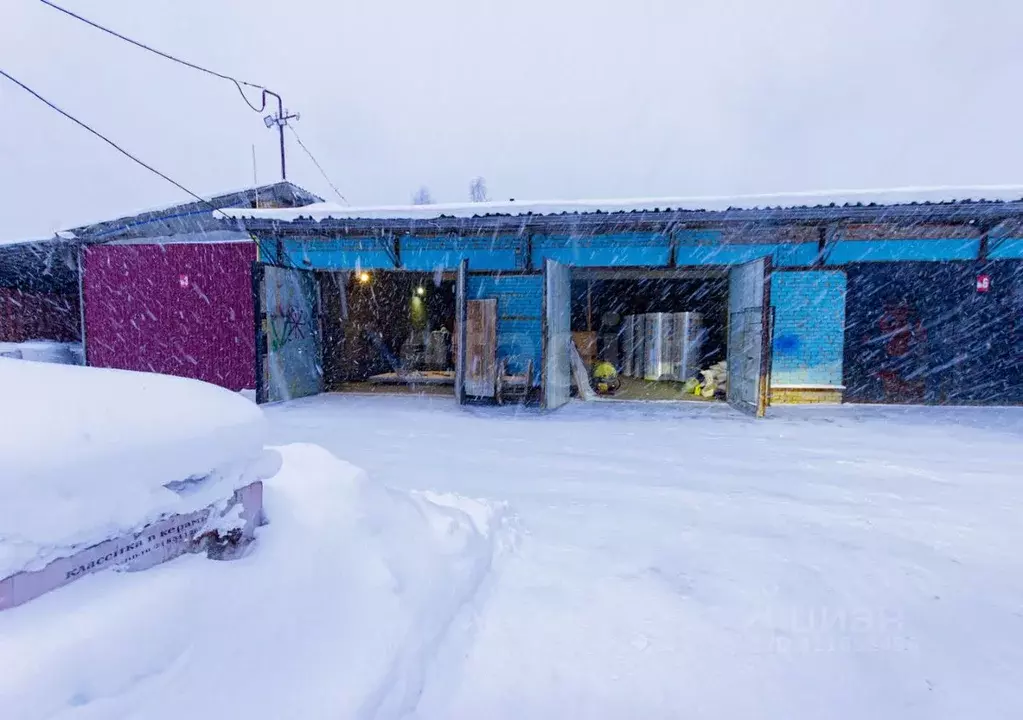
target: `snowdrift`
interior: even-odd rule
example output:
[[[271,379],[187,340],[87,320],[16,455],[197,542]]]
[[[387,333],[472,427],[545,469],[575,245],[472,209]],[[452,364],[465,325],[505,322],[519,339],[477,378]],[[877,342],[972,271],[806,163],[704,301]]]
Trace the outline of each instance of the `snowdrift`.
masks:
[[[0,414],[0,579],[20,570],[38,569],[50,561],[171,514],[192,512],[231,495],[235,490],[277,471],[280,461],[276,454],[263,451],[267,424],[261,410],[240,395],[206,383],[162,375],[50,364],[0,358],[3,410]],[[166,486],[199,479],[187,492],[174,492]]]
[[[0,615],[0,706],[5,717],[29,720],[39,718],[270,718],[398,717],[413,708],[421,692],[425,669],[457,614],[472,609],[473,600],[507,534],[502,508],[455,497],[393,492],[371,483],[361,471],[314,445],[280,447],[283,469],[264,484],[267,520],[248,556],[230,563],[188,555],[144,573],[104,572]]]
[[[72,343],[44,340],[33,340],[19,343],[0,342],[0,357],[72,365],[84,365],[82,343]]]

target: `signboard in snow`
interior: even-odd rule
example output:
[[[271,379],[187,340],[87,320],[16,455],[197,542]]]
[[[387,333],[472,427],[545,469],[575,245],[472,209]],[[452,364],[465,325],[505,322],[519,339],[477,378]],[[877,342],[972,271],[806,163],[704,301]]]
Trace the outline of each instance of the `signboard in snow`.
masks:
[[[0,580],[0,611],[18,606],[90,574],[112,568],[134,571],[146,570],[188,552],[198,552],[209,549],[210,534],[219,526],[219,521],[241,505],[238,520],[241,543],[251,539],[262,517],[262,483],[257,481],[237,490],[224,509],[211,506],[195,512],[169,516],[144,527],[138,532],[117,537],[79,551],[72,555],[52,561],[39,571],[24,571]]]
[[[990,289],[991,283],[990,276],[985,274],[981,274],[977,276],[976,285],[976,289],[978,293],[987,293]]]
[[[178,277],[179,285],[182,289],[186,289],[190,286],[189,274],[179,274],[179,279]]]

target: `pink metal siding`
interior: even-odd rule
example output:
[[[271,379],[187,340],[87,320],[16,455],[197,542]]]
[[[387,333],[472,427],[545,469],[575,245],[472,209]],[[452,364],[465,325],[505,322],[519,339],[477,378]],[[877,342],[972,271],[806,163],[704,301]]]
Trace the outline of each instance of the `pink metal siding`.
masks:
[[[256,259],[255,245],[251,242],[225,243],[107,245],[90,247],[84,252],[83,284],[86,331],[86,354],[88,365],[155,372],[199,379],[235,390],[255,388],[255,357],[251,265]]]

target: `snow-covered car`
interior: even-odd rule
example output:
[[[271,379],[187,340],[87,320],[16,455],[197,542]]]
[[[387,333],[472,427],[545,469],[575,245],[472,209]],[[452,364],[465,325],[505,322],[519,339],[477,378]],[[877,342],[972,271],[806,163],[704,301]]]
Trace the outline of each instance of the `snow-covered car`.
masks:
[[[183,553],[205,549],[221,554],[227,544],[238,545],[251,538],[261,519],[261,481],[276,474],[280,464],[277,452],[264,450],[265,421],[260,410],[247,399],[212,385],[175,377],[0,359],[0,386],[5,400],[0,444],[0,611],[15,606],[94,572],[113,568],[146,569]]]
[[[130,550],[91,556],[101,567],[76,562],[59,567],[68,584],[0,612],[0,717],[30,720],[59,717],[236,718],[400,716],[415,704],[423,689],[429,661],[475,599],[504,541],[504,508],[451,495],[390,490],[370,481],[364,472],[312,444],[264,448],[264,412],[240,394],[181,378],[0,359],[0,386],[5,410],[0,420],[0,576],[54,565],[120,536],[129,538]],[[213,562],[202,553],[186,553],[143,572],[126,572],[139,549],[164,542],[192,544],[209,525],[189,514],[213,506],[219,519],[248,533],[255,517],[243,502],[225,514],[235,492],[262,479],[265,524],[254,529],[257,538],[232,562]],[[150,528],[173,517],[169,525],[154,533]]]

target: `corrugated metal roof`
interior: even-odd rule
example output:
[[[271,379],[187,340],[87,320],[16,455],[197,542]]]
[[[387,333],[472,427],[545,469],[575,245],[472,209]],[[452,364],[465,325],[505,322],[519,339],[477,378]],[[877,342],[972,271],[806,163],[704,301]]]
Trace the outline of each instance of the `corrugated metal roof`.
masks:
[[[203,202],[196,201],[143,211],[132,215],[79,227],[70,231],[78,238],[86,241],[167,236],[211,230],[220,227],[211,216],[211,208],[251,207],[255,202],[271,202],[293,207],[314,204],[322,204],[323,199],[289,182],[280,182],[266,185],[241,189],[213,195]]]
[[[606,215],[630,213],[649,214],[726,214],[788,211],[794,215],[811,210],[832,210],[840,208],[882,208],[986,204],[991,203],[1023,203],[1023,185],[976,187],[902,188],[883,190],[863,190],[723,196],[560,201],[556,200],[467,203],[398,206],[347,207],[332,203],[320,203],[299,208],[266,209],[228,208],[224,212],[233,218],[276,221],[283,223],[299,221],[430,221],[435,220],[510,217],[559,217],[569,215]]]
[[[210,207],[233,207],[253,203],[257,199],[295,205],[323,202],[321,198],[289,182],[279,182],[266,185],[221,193],[210,197],[205,203],[197,201],[154,209],[112,220],[82,226],[70,231],[63,231],[50,238],[0,244],[0,286],[42,289],[52,292],[77,292],[78,273],[77,254],[79,246],[95,243],[166,240],[180,239],[190,235],[193,241],[203,240],[222,241],[230,234],[239,239],[248,239],[247,232],[226,230],[224,224],[213,216]]]

